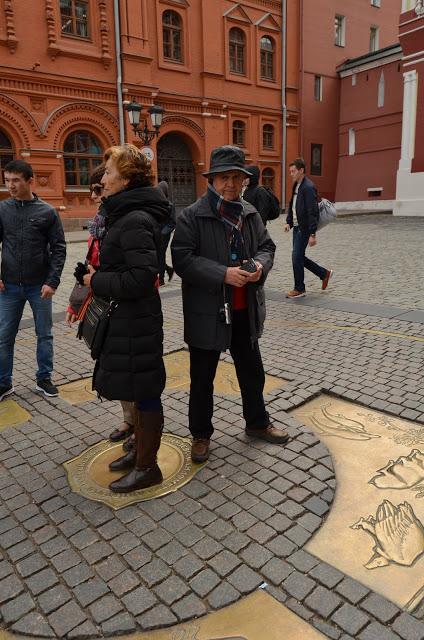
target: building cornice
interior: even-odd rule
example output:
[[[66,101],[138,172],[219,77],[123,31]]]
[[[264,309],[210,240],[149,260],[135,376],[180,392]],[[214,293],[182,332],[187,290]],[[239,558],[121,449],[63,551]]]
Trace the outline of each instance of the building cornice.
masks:
[[[341,65],[337,67],[337,71],[342,78],[356,73],[361,72],[385,65],[402,59],[402,49],[399,44],[395,44],[380,50],[356,58],[350,59]]]
[[[40,95],[47,97],[74,99],[81,99],[110,104],[116,104],[116,91],[112,82],[110,85],[110,91],[105,85],[102,89],[97,81],[95,84],[84,79],[80,81],[76,80],[53,78],[44,78],[39,75],[34,79],[34,74],[28,76],[25,74],[20,75],[15,69],[12,74],[10,67],[0,67],[0,89],[9,93],[32,95]]]

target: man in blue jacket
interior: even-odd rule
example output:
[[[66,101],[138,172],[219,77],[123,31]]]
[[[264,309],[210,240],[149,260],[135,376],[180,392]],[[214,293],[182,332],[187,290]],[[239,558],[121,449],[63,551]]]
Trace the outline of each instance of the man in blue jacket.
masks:
[[[61,221],[54,208],[40,199],[32,192],[33,180],[33,171],[31,165],[21,160],[13,160],[4,167],[5,183],[11,197],[0,203],[0,241],[2,248],[0,283],[0,400],[14,392],[12,377],[15,339],[26,301],[30,304],[33,314],[37,339],[37,357],[36,390],[49,397],[58,396],[58,391],[51,381],[53,365],[52,298],[59,284],[66,256],[66,245]]]
[[[315,185],[305,174],[306,165],[302,158],[296,158],[289,166],[289,170],[293,183],[292,196],[289,205],[284,231],[289,232],[293,227],[293,241],[292,260],[294,276],[294,289],[285,294],[287,298],[299,298],[305,296],[304,271],[305,267],[322,280],[322,291],[327,288],[332,272],[309,259],[305,254],[306,248],[316,246],[316,234],[319,216],[317,193]]]

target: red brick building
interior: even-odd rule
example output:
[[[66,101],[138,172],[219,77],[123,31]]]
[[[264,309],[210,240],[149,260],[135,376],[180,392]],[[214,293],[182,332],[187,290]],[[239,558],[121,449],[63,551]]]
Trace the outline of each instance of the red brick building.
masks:
[[[311,175],[321,194],[331,199],[335,198],[339,150],[338,127],[340,99],[340,80],[336,69],[347,60],[390,45],[397,42],[400,7],[400,0],[299,0],[299,32],[302,36],[299,43],[299,148],[307,164],[307,170]],[[290,56],[287,61],[291,67]],[[288,22],[288,31],[292,27]]]
[[[279,193],[281,188],[282,109],[281,68],[282,3],[277,0],[246,0],[241,3],[223,0],[128,0],[124,3],[104,0],[47,0],[31,4],[30,16],[25,2],[0,2],[0,161],[3,166],[12,156],[25,158],[34,166],[36,177],[35,191],[59,209],[67,224],[81,225],[81,220],[92,214],[87,183],[90,170],[100,161],[104,148],[123,140],[136,142],[120,100],[136,100],[145,107],[157,102],[166,110],[158,144],[152,143],[154,162],[160,177],[168,179],[174,199],[179,206],[192,202],[205,185],[202,175],[212,147],[233,142],[243,147],[249,161],[260,164],[263,179]],[[6,196],[5,188],[0,185],[0,195]]]
[[[158,177],[168,179],[176,206],[188,205],[205,188],[202,174],[213,146],[235,142],[245,150],[248,161],[260,165],[263,179],[285,200],[290,189],[285,162],[302,153],[322,195],[335,196],[339,146],[337,126],[341,85],[335,68],[347,59],[396,42],[400,0],[293,0],[125,0],[46,0],[32,4],[29,15],[27,3],[10,0],[0,3],[0,162],[3,166],[11,156],[27,158],[36,171],[36,191],[60,210],[67,224],[79,226],[92,214],[87,183],[90,170],[101,160],[103,149],[122,140],[141,143],[132,132],[122,102],[136,100],[146,108],[159,103],[166,111],[158,142],[150,144]],[[8,195],[0,182],[0,198]]]
[[[399,43],[373,53],[354,58],[339,67],[341,79],[339,137],[339,155],[336,198],[340,209],[351,210],[376,211],[380,210],[391,211],[396,215],[424,215],[424,154],[422,142],[424,135],[424,89],[422,80],[424,75],[424,2],[420,0],[404,0],[399,23]]]

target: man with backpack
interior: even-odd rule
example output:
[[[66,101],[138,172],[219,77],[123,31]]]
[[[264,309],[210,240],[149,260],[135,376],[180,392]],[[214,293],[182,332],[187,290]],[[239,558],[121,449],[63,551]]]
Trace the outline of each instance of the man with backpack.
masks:
[[[305,254],[306,248],[316,246],[316,233],[319,221],[319,210],[316,186],[305,174],[306,165],[303,158],[296,158],[289,166],[290,175],[293,181],[293,187],[292,196],[288,208],[288,212],[284,231],[289,232],[293,227],[293,241],[292,260],[294,276],[294,289],[285,294],[287,298],[299,298],[305,296],[304,269],[305,267],[322,281],[321,289],[325,290],[333,272],[319,265],[308,258]]]
[[[260,214],[265,226],[268,220],[273,220],[279,217],[280,211],[280,204],[277,197],[270,188],[259,185],[260,171],[259,167],[250,165],[247,168],[251,176],[249,179],[249,183],[243,194],[243,199],[253,205]]]

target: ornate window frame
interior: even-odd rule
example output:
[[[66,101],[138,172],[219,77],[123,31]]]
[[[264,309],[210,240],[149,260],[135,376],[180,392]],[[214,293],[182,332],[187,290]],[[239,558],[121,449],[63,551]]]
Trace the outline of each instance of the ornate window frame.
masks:
[[[160,68],[189,74],[192,70],[191,63],[189,31],[190,13],[190,5],[184,0],[159,0],[156,8],[157,40],[157,45],[158,49],[157,53],[158,67]],[[172,11],[180,16],[182,27],[182,40],[181,44],[182,52],[182,61],[172,60],[164,57],[163,28],[163,14],[167,11]]]
[[[59,0],[45,0],[45,17],[47,25],[48,43],[47,52],[53,60],[59,55],[65,55],[69,57],[88,59],[101,62],[105,68],[109,67],[112,61],[111,47],[110,16],[111,7],[107,0],[88,0],[89,32],[89,38],[75,36],[70,34],[61,34],[61,17]]]

